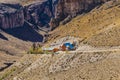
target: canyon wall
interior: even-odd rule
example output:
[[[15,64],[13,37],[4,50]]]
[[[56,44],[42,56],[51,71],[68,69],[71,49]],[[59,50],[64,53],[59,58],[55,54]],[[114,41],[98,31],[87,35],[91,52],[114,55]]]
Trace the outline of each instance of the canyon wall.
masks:
[[[79,14],[83,13],[84,12],[88,12],[94,8],[95,7],[102,4],[103,3],[108,2],[106,1],[111,1],[109,0],[54,0],[53,5],[53,7],[54,11],[53,9],[54,13],[54,19],[51,19],[50,24],[50,26],[54,28],[59,25],[60,21],[62,24],[65,24],[71,20],[71,19]]]
[[[63,21],[63,23],[67,23],[71,19],[79,14],[84,13],[82,12],[87,12],[94,8],[94,7],[110,0],[41,0],[38,2],[32,3],[29,5],[24,6],[24,8],[18,4],[0,4],[0,27],[5,29],[7,28],[11,28],[21,26],[23,26],[24,22],[24,20],[25,20],[35,25],[42,27],[47,27],[51,26],[53,28],[59,25],[60,22]]]
[[[4,29],[13,28],[21,26],[23,26],[24,22],[24,16],[23,7],[19,4],[7,4],[1,3],[0,6],[0,28]]]
[[[69,15],[73,16],[73,17],[80,13],[88,11],[92,9],[96,6],[109,0],[59,0],[57,6],[56,5],[55,16],[56,18],[60,18],[65,17]]]
[[[50,20],[53,15],[52,10],[52,5],[51,7],[52,3],[50,2],[49,1],[49,0],[46,1],[47,0],[43,0],[45,1],[41,1],[36,3],[34,3],[24,7],[24,11],[25,19],[26,20],[35,25],[41,26],[41,27],[46,25],[46,26],[50,25],[48,24]]]
[[[44,26],[44,27],[47,26],[45,27],[52,26],[50,27],[54,28],[59,25],[60,21],[63,21],[63,24],[64,23],[68,23],[66,22],[70,21],[70,19],[83,12],[86,12],[92,9],[96,6],[107,1],[110,1],[108,0],[41,0],[40,2],[34,3],[24,7],[25,11],[24,9],[25,15],[25,19],[30,22],[41,27]],[[64,21],[62,20],[66,20]]]

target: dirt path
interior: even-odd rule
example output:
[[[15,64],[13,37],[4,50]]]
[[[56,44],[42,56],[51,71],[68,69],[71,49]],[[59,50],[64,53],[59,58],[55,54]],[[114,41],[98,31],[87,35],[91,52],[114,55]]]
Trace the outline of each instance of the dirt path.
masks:
[[[114,51],[120,51],[120,46],[112,47],[107,47],[101,48],[97,48],[87,45],[82,45],[84,46],[79,46],[79,48],[75,51],[70,51],[70,53],[81,52],[101,52]]]

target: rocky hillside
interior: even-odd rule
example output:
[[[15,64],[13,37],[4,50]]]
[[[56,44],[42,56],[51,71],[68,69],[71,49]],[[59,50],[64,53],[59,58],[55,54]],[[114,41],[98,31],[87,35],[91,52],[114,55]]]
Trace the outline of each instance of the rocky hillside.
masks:
[[[119,68],[120,60],[120,51],[118,50],[110,50],[112,51],[89,52],[90,51],[86,52],[68,53],[62,53],[53,55],[49,54],[39,55],[27,55],[22,58],[19,62],[15,64],[10,68],[7,70],[5,70],[3,76],[1,72],[2,78],[0,79],[9,80],[7,79],[12,80],[101,80],[119,80],[120,78],[120,72]]]
[[[7,80],[7,79],[12,80],[74,80],[72,79],[79,80],[119,80],[120,78],[120,72],[119,68],[120,58],[119,52],[120,54],[119,39],[119,29],[120,23],[119,25],[120,17],[119,15],[120,9],[119,7],[120,3],[119,1],[110,1],[102,5],[98,6],[91,11],[87,13],[81,14],[65,25],[62,25],[53,31],[50,36],[50,43],[54,41],[57,42],[56,40],[58,40],[62,37],[67,36],[74,36],[82,39],[81,40],[79,47],[76,51],[70,52],[59,52],[59,54],[53,54],[55,55],[47,54],[40,54],[36,55],[32,54],[26,54],[23,58],[8,69],[4,70],[0,75],[2,75],[1,78]]]
[[[0,31],[0,72],[5,69],[12,65],[12,64],[18,60],[20,59],[18,58],[20,58],[31,48],[29,47],[33,44],[31,42],[27,42],[14,37],[14,36],[11,35],[3,31]]]
[[[6,68],[7,68],[8,65],[6,65],[10,63],[11,64],[13,63],[28,52],[31,47],[33,43],[41,43],[43,39],[42,35],[41,35],[36,31],[32,28],[30,26],[26,25],[27,26],[18,27],[13,29],[9,29],[3,30],[0,29],[0,56],[1,54],[0,59],[0,71],[1,71]]]
[[[7,69],[3,70],[3,72],[0,72],[0,80],[120,80],[120,46],[120,12],[120,0],[110,0],[112,1],[104,0],[53,0],[56,1],[51,4],[51,0],[46,2],[46,1],[41,0],[41,2],[29,4],[24,7],[25,12],[24,16],[26,21],[38,26],[45,26],[52,25],[52,27],[56,26],[56,22],[58,25],[60,21],[60,26],[51,32],[49,38],[48,43],[43,47],[50,46],[52,42],[53,44],[54,45],[63,43],[65,37],[68,36],[66,37],[72,36],[71,38],[74,42],[75,38],[80,39],[78,47],[75,51],[60,51],[57,53],[47,54],[49,53],[43,54],[26,54],[18,61],[13,65]],[[28,46],[32,41],[36,42],[37,37],[32,37],[32,39],[36,38],[35,40],[31,40],[31,38],[29,38],[30,43],[28,43],[25,36],[18,35],[17,33],[20,29],[21,33],[21,35],[23,30],[25,30],[24,32],[30,31],[34,28],[27,30],[29,27],[30,26],[24,27],[22,28],[24,29],[19,28],[17,32],[16,31],[16,29],[11,29],[13,30],[8,29],[1,33],[0,35],[2,43],[1,43],[0,47],[4,47],[4,50],[8,49],[12,49],[18,46],[18,52],[22,50],[23,49],[27,49]],[[18,37],[14,39],[13,36],[16,36],[12,33],[15,31]],[[11,42],[10,46],[9,44],[3,46],[3,44],[8,43],[9,40]],[[71,21],[66,24],[63,24],[67,22],[67,21]],[[20,38],[22,37],[22,41],[18,39],[19,38]],[[5,56],[9,57],[9,55],[5,54]],[[13,55],[10,59],[14,58],[14,56]],[[9,34],[14,35],[11,37]],[[2,58],[2,62],[4,63],[4,61]],[[26,47],[22,45],[26,45],[27,47]],[[0,52],[4,53],[3,51]],[[39,38],[41,38],[40,35]],[[1,57],[4,58],[4,56]],[[8,42],[7,40],[8,37]],[[18,41],[17,43],[15,42]],[[18,58],[17,56],[16,59]]]
[[[110,1],[106,3],[101,6],[98,6],[91,11],[87,13],[84,13],[75,18],[67,24],[66,25],[62,25],[52,32],[50,33],[51,35],[50,40],[53,41],[56,39],[58,39],[65,36],[73,36],[82,38],[84,40],[83,43],[87,43],[93,46],[98,46],[96,47],[105,46],[116,46],[120,45],[119,41],[120,39],[119,34],[120,30],[119,32],[120,23],[119,25],[120,18],[120,14],[119,16],[120,11],[118,10],[120,10],[119,6],[120,4],[119,0],[117,1]]]
[[[23,6],[17,3],[0,3],[0,56],[1,54],[0,59],[0,72],[8,67],[18,60],[18,59],[24,55],[24,53],[28,53],[27,52],[30,48],[34,42],[42,42],[43,40],[43,36],[41,34],[28,24],[23,21],[25,21],[24,16],[24,10]]]
[[[36,30],[33,30],[40,27],[50,27],[48,26],[54,27],[58,26],[60,21],[63,21],[60,23],[65,23],[69,21],[74,17],[83,12],[87,12],[96,6],[101,4],[107,1],[108,0],[95,0],[97,1],[92,0],[90,1],[84,0],[78,1],[80,0],[71,1],[73,0],[65,1],[67,0],[60,1],[62,0],[53,0],[55,1],[49,0],[35,0],[37,1],[29,0],[22,1],[20,0],[10,0],[12,1],[6,0],[8,1],[1,0],[0,7],[0,28],[5,30],[1,30],[0,35],[0,41],[3,43],[0,43],[0,51],[3,51],[0,53],[5,53],[14,54],[21,53],[22,49],[28,49],[29,46],[30,48],[31,43],[36,42],[42,42],[43,38],[42,34],[41,36]],[[28,41],[30,41],[30,44],[26,46],[22,48],[21,47],[23,46],[22,44],[26,45],[27,40]],[[6,38],[6,35],[8,35],[13,36],[11,37],[16,39],[15,40],[10,37],[8,36]],[[33,24],[32,26],[29,24],[28,23],[28,22]],[[59,33],[55,33],[55,37]],[[18,49],[20,46],[21,49],[20,50]],[[19,46],[17,49],[16,46]],[[27,51],[25,50],[24,50],[22,51]],[[55,31],[57,31],[56,29]],[[52,37],[51,39],[53,39]],[[6,44],[7,42],[7,46]]]

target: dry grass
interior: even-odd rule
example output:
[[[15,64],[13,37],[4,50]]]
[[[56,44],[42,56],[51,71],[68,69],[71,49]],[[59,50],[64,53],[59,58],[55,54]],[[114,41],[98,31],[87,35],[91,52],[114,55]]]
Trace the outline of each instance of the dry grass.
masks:
[[[111,27],[112,26],[117,29],[120,25],[119,23],[120,19],[120,14],[119,16],[120,12],[119,4],[118,2],[116,3],[110,2],[105,4],[100,7],[94,9],[90,12],[79,16],[75,18],[67,24],[65,25],[60,25],[57,29],[52,32],[51,33],[50,41],[53,41],[55,39],[59,39],[61,37],[69,35],[82,38],[86,40],[87,41],[89,41],[89,39],[91,39],[91,40],[92,41],[88,43],[95,45],[94,44],[99,46],[100,44],[98,43],[94,43],[95,39],[92,39],[91,38],[95,36],[98,37],[99,37],[99,33],[103,35],[100,35],[104,37],[99,38],[98,41],[98,42],[100,41],[104,42],[102,44],[106,44],[106,41],[103,41],[102,38],[106,39],[107,37],[108,36],[113,36],[111,35],[106,35],[106,36],[102,33],[104,33],[109,30],[108,29],[112,30]],[[119,36],[119,33],[114,31],[115,30],[114,28],[112,32],[111,30],[111,34],[113,34],[117,36],[115,37],[119,39],[118,40],[116,43],[115,40],[116,39],[110,38],[108,39],[113,39],[112,42],[108,42],[107,45],[113,45],[111,44],[115,45],[120,40],[118,34]],[[116,45],[119,45],[120,45],[119,43]],[[115,33],[112,33],[113,32]],[[115,44],[114,43],[115,42]]]
[[[115,46],[120,46],[120,40],[119,42],[120,38],[120,34],[119,36],[120,32],[120,25],[115,27],[114,27],[105,31],[98,34],[94,36],[88,40],[88,43],[93,46],[112,46],[110,47]]]
[[[117,51],[112,51],[92,52],[85,52],[70,54],[57,54],[53,55],[49,54],[39,54],[35,55],[31,54],[28,54],[22,58],[19,62],[13,65],[17,67],[16,72],[12,74],[11,74],[5,79],[13,80],[14,77],[14,79],[31,80],[120,80],[120,55],[120,51],[119,50]],[[51,42],[65,36],[69,35],[82,38],[85,39],[86,43],[87,43],[94,46],[112,46],[112,45],[116,46],[120,45],[120,41],[119,43],[120,37],[119,35],[120,31],[120,12],[119,3],[116,5],[112,3],[108,3],[112,5],[109,5],[107,3],[102,6],[93,10],[90,12],[83,15],[81,15],[73,19],[72,21],[65,25],[62,25],[52,32],[51,33],[50,42]],[[52,69],[54,70],[51,74],[50,70]],[[2,75],[6,74],[3,71]]]
[[[14,37],[6,33],[1,31],[0,34],[7,38],[9,40],[2,39],[0,36],[0,68],[3,68],[7,66],[7,65],[3,63],[10,63],[8,62],[13,63],[15,61],[19,60],[19,58],[23,56],[24,54],[25,56],[25,54],[32,45],[32,43],[31,42],[27,42]]]
[[[106,52],[89,52],[83,53],[65,54],[58,54],[53,56],[45,54],[44,55],[38,54],[40,55],[27,55],[22,58],[19,62],[14,65],[9,69],[4,72],[3,76],[15,66],[16,68],[14,73],[8,74],[10,75],[4,78],[7,79],[11,80],[15,79],[32,80],[119,80],[120,78],[120,72],[119,68],[120,60],[120,56],[119,51],[110,51]],[[52,69],[52,73],[51,71]]]

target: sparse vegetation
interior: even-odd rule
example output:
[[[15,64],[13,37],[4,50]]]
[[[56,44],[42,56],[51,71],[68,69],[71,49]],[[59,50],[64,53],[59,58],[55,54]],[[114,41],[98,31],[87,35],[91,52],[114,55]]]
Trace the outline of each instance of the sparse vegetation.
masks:
[[[61,37],[72,36],[80,38],[78,50],[74,51],[68,51],[61,53],[57,55],[54,55],[54,52],[50,51],[44,51],[40,45],[38,44],[32,45],[34,46],[29,49],[27,56],[26,54],[19,62],[18,60],[18,64],[15,64],[8,69],[8,71],[3,74],[0,78],[0,80],[14,80],[12,79],[21,80],[75,80],[120,80],[120,40],[120,14],[120,7],[116,5],[117,6],[108,7],[108,9],[105,5],[107,4],[103,4],[103,5],[97,8],[96,8],[90,12],[86,13],[85,15],[79,16],[73,19],[68,23],[64,25],[62,25],[52,32],[51,33],[50,40],[49,38],[50,43],[57,40],[61,38]],[[112,47],[105,47],[106,45]],[[14,66],[18,68],[11,68]],[[75,39],[76,38],[72,39],[75,40]],[[46,45],[48,45],[47,42]],[[102,45],[103,47],[100,46]]]
[[[28,52],[28,54],[44,54],[44,52],[41,47],[35,48],[34,50],[33,46]]]
[[[3,80],[16,70],[16,68],[13,68],[8,71],[5,71],[7,72],[3,74],[0,78],[0,80]]]
[[[85,42],[83,43],[88,43],[94,46],[94,45],[99,47],[100,46],[104,45],[108,46],[115,45],[120,45],[119,36],[119,31],[118,29],[120,25],[119,22],[120,24],[120,9],[118,4],[120,3],[114,3],[110,2],[112,3],[107,3],[103,5],[98,8],[93,9],[92,11],[86,14],[78,16],[70,21],[70,22],[64,25],[60,25],[57,29],[52,32],[51,33],[51,37],[50,35],[49,41],[53,41],[65,36],[68,36],[66,35],[81,37],[79,38],[85,39]],[[108,4],[110,4],[111,8],[108,8]],[[113,26],[116,29],[112,29]],[[57,37],[55,36],[60,35]],[[107,7],[108,9],[106,10]],[[107,43],[106,41],[107,39]],[[118,5],[115,5],[116,4]],[[111,32],[108,32],[109,31]],[[103,35],[100,35],[101,34]],[[112,36],[113,35],[115,36]],[[101,44],[103,45],[100,45]]]
[[[43,47],[32,48],[34,47],[30,48],[30,51],[29,49],[28,54],[54,54],[54,52],[50,51],[45,51],[41,48]]]

